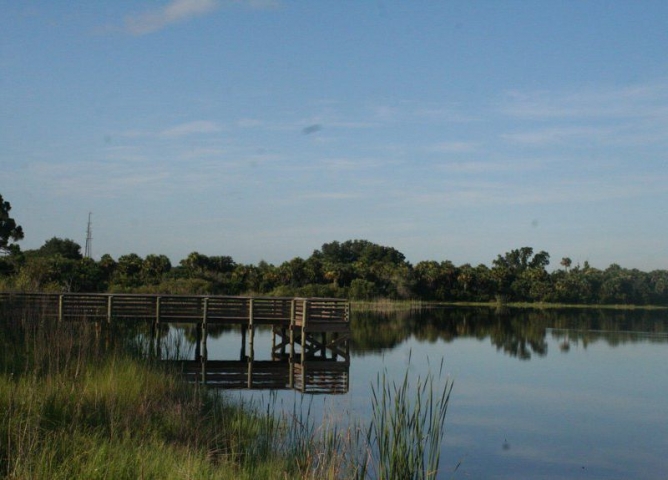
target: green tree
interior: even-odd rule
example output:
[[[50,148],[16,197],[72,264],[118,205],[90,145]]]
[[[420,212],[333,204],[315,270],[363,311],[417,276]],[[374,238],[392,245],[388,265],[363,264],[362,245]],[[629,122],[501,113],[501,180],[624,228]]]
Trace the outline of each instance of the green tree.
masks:
[[[142,284],[141,274],[143,265],[144,264],[143,259],[138,255],[134,253],[131,254],[119,256],[113,276],[113,284],[121,288],[119,290],[126,290],[138,287]]]
[[[493,262],[492,274],[497,283],[497,297],[502,300],[506,299],[519,300],[541,300],[549,294],[549,285],[544,284],[550,280],[545,271],[545,267],[549,264],[549,254],[543,250],[534,255],[532,247],[524,247],[508,252],[503,256],[499,255]],[[544,283],[538,287],[534,287],[534,282]],[[540,298],[532,296],[537,294]]]
[[[143,261],[140,274],[142,280],[144,284],[152,285],[159,284],[162,280],[164,275],[170,271],[172,266],[168,256],[163,255],[148,254]]]
[[[30,292],[39,291],[61,291],[62,289],[58,282],[59,270],[59,266],[55,264],[58,259],[62,260],[62,257],[28,257],[23,262],[15,279],[14,285],[17,290]]]
[[[450,261],[446,261],[439,263],[435,261],[421,261],[414,267],[415,283],[415,290],[419,297],[424,299],[445,301],[453,300],[454,292],[458,285],[458,268]]]
[[[320,251],[316,250],[309,260],[321,263],[323,277],[340,288],[348,288],[354,279],[361,279],[375,284],[375,288],[379,295],[393,298],[410,296],[412,284],[411,272],[412,268],[402,253],[391,247],[378,245],[366,240],[349,240],[342,243],[336,241],[324,244]]]
[[[98,263],[101,269],[103,276],[105,282],[110,282],[114,273],[116,269],[117,265],[116,261],[112,258],[110,254],[104,254]]]
[[[45,242],[46,243],[34,253],[40,256],[52,257],[53,256],[60,256],[67,259],[75,260],[79,260],[83,258],[80,245],[71,239],[62,239],[57,237],[53,237]]]
[[[568,257],[563,257],[560,263],[566,270],[567,272],[569,268],[570,268],[572,264],[572,260]]]
[[[208,257],[207,268],[209,272],[216,274],[228,274],[233,272],[236,267],[236,264],[231,256],[212,256]]]
[[[204,276],[209,269],[209,258],[205,255],[201,254],[195,251],[189,254],[186,258],[180,261],[180,266],[187,272],[190,277],[200,277]]]
[[[12,241],[20,241],[24,236],[22,227],[16,224],[15,220],[10,216],[11,204],[3,199],[2,195],[0,195],[0,254],[15,253],[19,251],[19,246],[9,242]]]

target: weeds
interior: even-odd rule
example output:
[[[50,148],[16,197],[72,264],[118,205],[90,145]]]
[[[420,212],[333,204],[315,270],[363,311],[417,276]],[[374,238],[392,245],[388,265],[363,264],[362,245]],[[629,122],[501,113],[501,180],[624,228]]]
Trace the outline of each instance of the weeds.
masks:
[[[386,371],[377,377],[376,384],[372,386],[372,417],[367,433],[367,442],[371,449],[371,467],[379,480],[402,479],[426,480],[436,478],[440,460],[440,448],[445,429],[444,423],[452,387],[452,381],[446,381],[442,390],[435,391],[435,378],[430,371],[424,379],[417,377],[415,387],[411,384],[408,368],[402,382],[398,383],[388,380]],[[439,379],[442,373],[443,364],[441,361]]]
[[[15,479],[119,478],[202,479],[290,479],[294,478],[361,479],[432,479],[437,472],[445,415],[452,385],[449,381],[441,392],[435,389],[436,379],[430,374],[413,389],[407,372],[402,384],[391,383],[384,373],[372,388],[373,412],[370,424],[342,427],[338,421],[325,420],[319,424],[313,420],[310,403],[295,404],[291,414],[278,414],[276,395],[271,395],[264,410],[252,403],[232,403],[224,396],[197,385],[187,384],[156,361],[148,361],[142,334],[133,330],[132,341],[105,341],[93,324],[83,322],[57,323],[26,315],[0,317],[0,346],[6,347],[0,359],[0,476]],[[183,354],[183,345],[175,344],[176,355]]]

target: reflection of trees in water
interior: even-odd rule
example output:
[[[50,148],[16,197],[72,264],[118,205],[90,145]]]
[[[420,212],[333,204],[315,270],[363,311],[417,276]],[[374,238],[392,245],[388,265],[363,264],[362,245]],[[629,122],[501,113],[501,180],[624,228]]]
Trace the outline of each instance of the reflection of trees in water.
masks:
[[[561,341],[562,351],[568,351],[572,344],[580,345],[585,348],[591,343],[602,341],[613,347],[621,344],[641,342],[662,343],[668,342],[668,313],[661,310],[593,310],[578,310],[571,312],[556,313],[549,327],[554,329],[551,333],[552,337]]]
[[[564,346],[575,342],[584,346],[596,341],[604,341],[613,346],[623,343],[638,341],[668,342],[668,312],[655,310],[544,309],[498,309],[482,307],[440,307],[417,311],[377,312],[353,312],[351,351],[357,354],[376,352],[394,348],[412,336],[421,342],[452,341],[457,338],[475,338],[481,340],[488,339],[498,350],[525,361],[536,355],[546,356],[548,348],[546,337],[548,329],[555,329],[551,335],[565,340]]]
[[[401,343],[410,336],[414,328],[415,318],[409,311],[385,312],[367,312],[354,312],[351,318],[351,352],[358,353],[377,353],[387,349],[392,349]]]
[[[207,336],[211,339],[217,339],[227,334],[240,332],[242,328],[238,325],[229,325],[209,324],[207,327]],[[173,328],[174,328],[182,332],[185,339],[192,344],[196,342],[198,338],[197,330],[202,328],[199,324],[173,324]],[[259,327],[255,327],[257,331]]]
[[[498,310],[487,308],[464,309],[460,308],[424,310],[420,315],[422,319],[418,322],[419,326],[413,334],[417,340],[433,342],[437,340],[441,340],[449,342],[458,337],[473,337],[481,340],[489,338],[492,344],[509,355],[523,359],[529,359],[534,355],[543,356],[547,354],[547,344],[545,340],[545,326],[539,322],[527,321],[509,310]]]

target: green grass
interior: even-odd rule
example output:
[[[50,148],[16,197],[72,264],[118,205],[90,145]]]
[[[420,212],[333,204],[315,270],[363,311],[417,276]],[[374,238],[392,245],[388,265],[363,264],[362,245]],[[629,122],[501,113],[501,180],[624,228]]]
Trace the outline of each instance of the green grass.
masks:
[[[668,310],[668,306],[654,305],[601,304],[573,304],[538,302],[514,302],[500,303],[496,301],[480,302],[455,302],[408,300],[400,300],[380,299],[371,301],[352,301],[351,304],[356,311],[392,312],[396,311],[415,310],[446,306],[459,307],[482,307],[497,308],[501,306],[505,308],[534,309],[585,309],[618,310]]]
[[[234,451],[234,435],[222,434],[226,424],[211,421],[214,417],[225,418],[225,405],[215,401],[214,397],[181,383],[174,377],[126,358],[114,357],[73,377],[70,372],[45,376],[27,375],[16,378],[4,375],[0,380],[0,408],[7,413],[0,424],[0,469],[8,478],[234,478],[233,469],[213,468]],[[236,431],[242,437],[246,432]]]
[[[0,346],[4,348],[0,360],[0,477],[17,479],[294,479],[431,478],[438,464],[444,417],[451,386],[436,395],[431,377],[418,382],[416,397],[407,380],[397,389],[383,383],[375,387],[374,418],[368,426],[339,427],[336,422],[315,423],[308,408],[295,407],[291,414],[277,414],[275,397],[263,408],[251,403],[232,402],[227,396],[187,382],[155,361],[135,355],[144,347],[112,342],[105,346],[93,325],[81,323],[60,324],[21,317],[14,319],[0,318]],[[393,470],[396,458],[404,458],[403,448],[417,443],[421,449],[411,453],[411,464]],[[395,477],[395,472],[414,472],[409,476]],[[385,432],[393,432],[389,443]]]
[[[404,479],[425,480],[435,479],[439,470],[441,444],[445,430],[444,425],[452,387],[452,381],[446,381],[443,388],[435,390],[435,381],[439,379],[429,372],[425,378],[418,377],[412,380],[407,369],[402,382],[398,383],[387,378],[387,373],[379,374],[372,388],[372,418],[367,431],[367,445],[371,446],[369,467],[380,480]],[[441,363],[439,377],[441,376],[443,364]]]
[[[361,301],[357,300],[351,301],[351,305],[355,311],[389,312],[411,310],[418,310],[429,307],[431,305],[436,305],[432,302],[427,302],[419,300],[403,300],[377,299],[379,300]]]

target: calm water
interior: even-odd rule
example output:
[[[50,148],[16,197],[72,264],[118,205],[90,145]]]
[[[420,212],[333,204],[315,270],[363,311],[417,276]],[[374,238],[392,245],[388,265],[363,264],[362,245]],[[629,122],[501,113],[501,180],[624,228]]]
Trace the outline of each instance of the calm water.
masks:
[[[445,309],[384,315],[354,313],[349,393],[337,395],[320,395],[308,399],[315,414],[341,419],[369,419],[370,385],[382,371],[400,381],[407,370],[414,376],[424,376],[430,367],[436,374],[443,358],[445,374],[455,382],[448,412],[439,478],[551,479],[662,479],[668,477],[668,316],[665,312],[571,311],[504,311],[470,309]],[[234,359],[239,353],[239,334],[228,331],[209,341],[209,359]],[[272,334],[265,332],[256,337],[255,354],[258,359],[269,358]],[[278,392],[279,403],[289,410],[302,398],[298,392]],[[268,392],[238,392],[229,395],[267,399]]]

